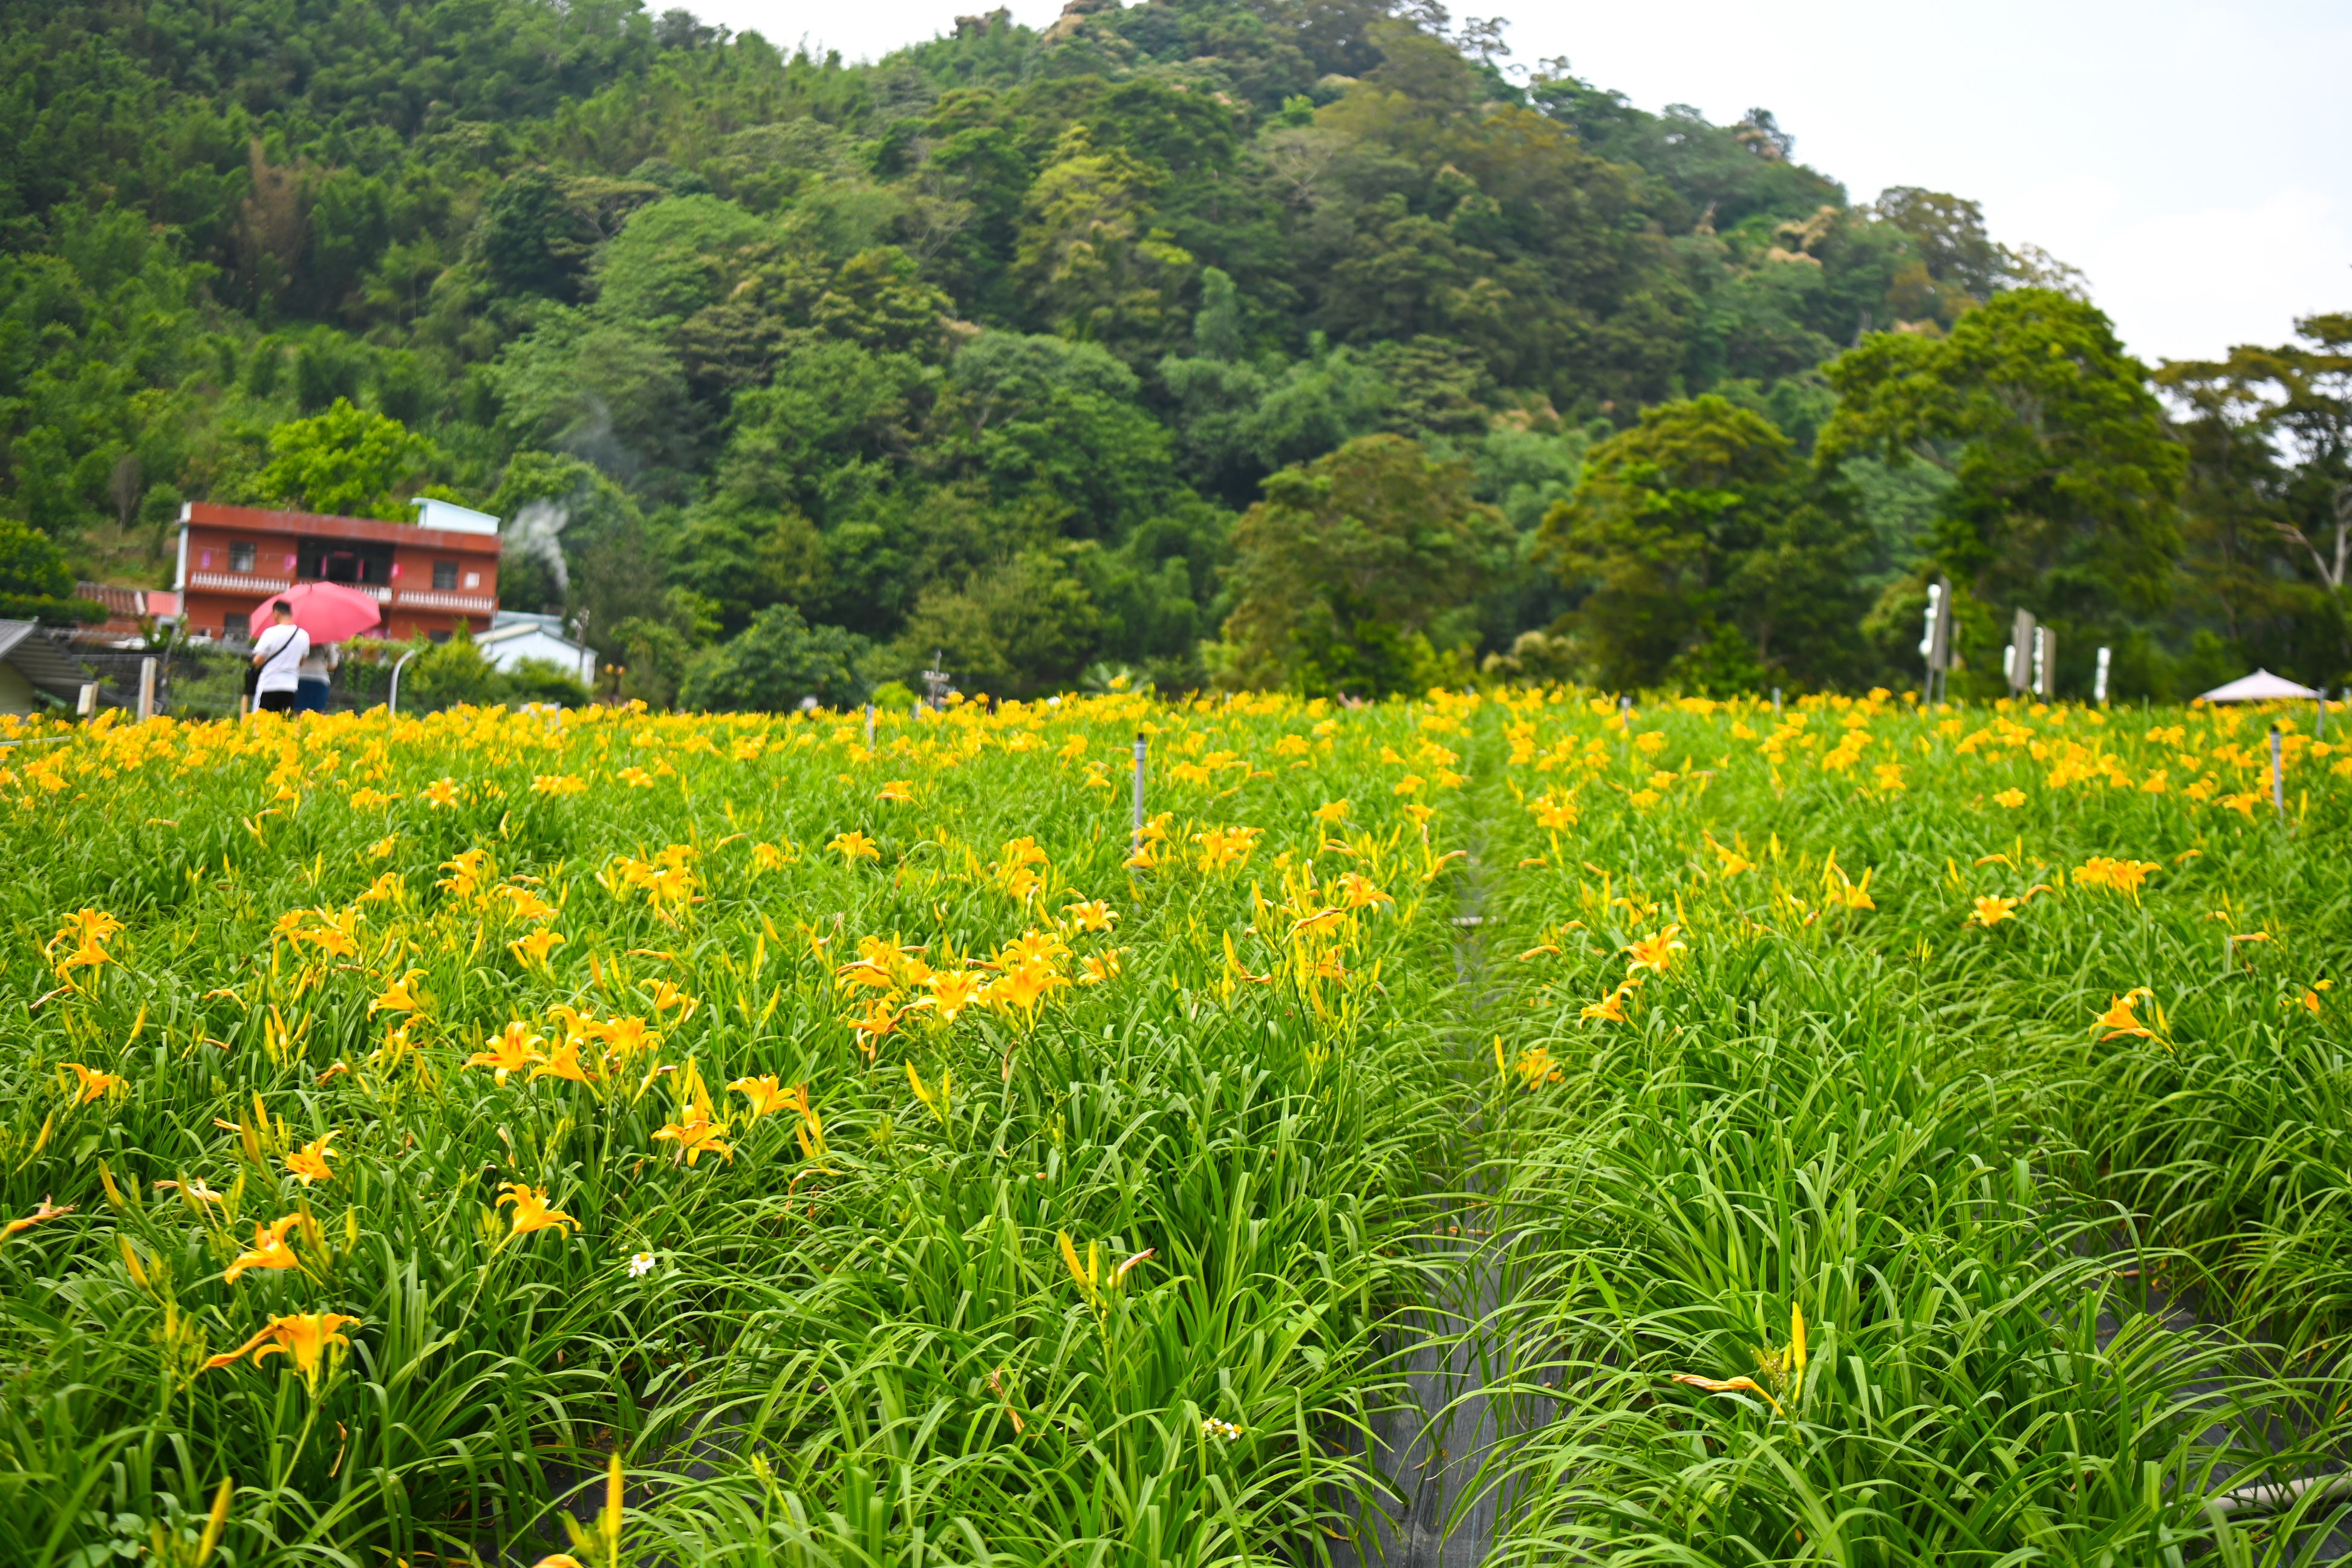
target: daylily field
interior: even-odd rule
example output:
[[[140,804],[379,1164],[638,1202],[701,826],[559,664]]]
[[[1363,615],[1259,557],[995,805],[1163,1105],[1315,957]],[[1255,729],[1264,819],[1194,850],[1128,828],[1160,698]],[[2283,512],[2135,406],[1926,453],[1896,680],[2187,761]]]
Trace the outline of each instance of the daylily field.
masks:
[[[1465,1339],[1503,1438],[1445,1507],[1499,1493],[1492,1563],[2284,1563],[2329,1555],[2352,1406],[2352,754],[2314,712],[1918,706],[1885,695],[1771,706],[1531,691],[1344,709],[1275,697],[1168,706],[1129,695],[901,716],[678,718],[616,709],[7,730],[0,774],[0,1560],[23,1564],[1073,1564],[1360,1562],[1423,1490],[1366,1442],[1410,1396],[1400,1370],[1434,1324]],[[1131,755],[1149,745],[1145,828],[1132,831]]]

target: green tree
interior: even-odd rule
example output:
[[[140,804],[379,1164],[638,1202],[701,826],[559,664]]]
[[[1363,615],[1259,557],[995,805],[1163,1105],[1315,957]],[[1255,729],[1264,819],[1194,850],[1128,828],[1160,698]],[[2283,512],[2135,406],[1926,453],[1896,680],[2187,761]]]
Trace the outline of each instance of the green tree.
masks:
[[[1051,162],[1037,175],[1027,198],[1013,276],[1045,326],[1069,337],[1108,342],[1136,338],[1155,339],[1164,330],[1171,298],[1194,267],[1194,258],[1152,222],[1149,201],[1157,181],[1153,169],[1119,149],[1097,149],[1086,125],[1074,125],[1063,133]]]
[[[2105,315],[2088,303],[2049,289],[2009,290],[1961,318],[1948,338],[1876,333],[1827,368],[1841,403],[1817,444],[1817,462],[1832,466],[1856,454],[1934,463],[1952,473],[1932,538],[1937,560],[1986,603],[2028,607],[2063,630],[2106,628],[2160,608],[2171,595],[2180,545],[2179,504],[2187,462],[2138,362],[2122,350]]]
[[[502,421],[509,441],[566,451],[583,457],[625,484],[674,486],[678,471],[695,461],[707,429],[706,413],[691,399],[678,352],[663,335],[633,323],[608,320],[590,312],[544,306],[538,327],[509,346],[488,378],[504,403]]]
[[[0,617],[52,621],[93,621],[104,618],[104,607],[75,596],[76,580],[62,551],[49,538],[17,519],[0,514]]]
[[[1103,622],[1085,583],[1073,569],[1065,552],[1040,548],[1024,551],[1014,559],[971,573],[958,589],[936,582],[923,592],[880,666],[890,677],[911,681],[937,655],[964,691],[1021,697],[1068,687],[1096,652]]]
[[[787,712],[812,696],[822,706],[845,709],[863,700],[867,689],[857,671],[866,653],[865,641],[836,626],[809,626],[790,605],[773,605],[761,612],[740,635],[698,655],[688,672],[677,697],[681,706],[695,711]]]
[[[2007,279],[2009,258],[1989,237],[1980,204],[1954,195],[1914,186],[1894,186],[1883,191],[1874,205],[1879,214],[1913,239],[1927,275],[1935,284],[1956,287],[1979,302],[1990,299]]]
[[[259,497],[319,513],[401,520],[406,497],[415,493],[441,455],[433,443],[388,416],[356,407],[340,397],[320,414],[279,424],[268,435],[271,460],[257,478]]]
[[[2184,405],[2183,436],[2189,453],[2184,606],[2229,643],[2241,660],[2330,685],[2352,664],[2352,315],[2315,317],[2297,323],[2302,342],[2273,347],[2239,346],[2221,361],[2167,362],[2155,380]]]
[[[1498,509],[1473,498],[1471,469],[1465,464],[1436,461],[1411,438],[1380,434],[1359,438],[1311,464],[1284,469],[1266,479],[1265,497],[1242,516],[1234,531],[1233,612],[1223,627],[1229,678],[1246,686],[1285,686],[1312,694],[1384,694],[1423,687],[1445,669],[1433,638],[1448,612],[1461,611],[1483,591],[1509,560],[1513,532]]]
[[[1675,681],[1706,690],[1750,689],[1773,671],[1804,683],[1841,674],[1863,606],[1852,588],[1854,530],[1832,515],[1825,498],[1807,494],[1790,439],[1759,413],[1710,395],[1645,410],[1638,424],[1593,446],[1575,495],[1552,506],[1538,531],[1538,549],[1580,601],[1569,620],[1595,679],[1622,689]]]

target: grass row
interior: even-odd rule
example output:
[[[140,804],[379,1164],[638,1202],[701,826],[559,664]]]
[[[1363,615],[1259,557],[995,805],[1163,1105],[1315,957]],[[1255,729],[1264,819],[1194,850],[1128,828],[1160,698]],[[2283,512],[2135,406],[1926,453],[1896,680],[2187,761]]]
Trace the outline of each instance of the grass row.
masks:
[[[2290,1561],[2323,1547],[2328,1494],[2315,1488],[2283,1517],[2212,1505],[2236,1490],[2333,1471],[2342,1461],[2343,1368],[2323,1349],[2342,1322],[2343,1212],[2352,1134],[2332,1111],[2343,1086],[2341,1003],[2326,986],[2347,958],[2346,781],[2324,743],[2292,745],[2290,820],[2272,811],[2262,733],[2233,715],[1919,714],[1892,703],[1822,706],[1782,719],[1750,706],[1615,716],[1555,700],[1505,716],[1515,763],[1484,790],[1507,883],[1493,1143],[1510,1308],[1497,1320],[1514,1439],[1488,1478],[1508,1496],[1498,1562],[1941,1563]]]
[[[1325,1544],[1354,1525],[1373,1486],[1348,1437],[1390,1393],[1374,1334],[1424,1267],[1409,1247],[1428,1173],[1451,1164],[1464,1088],[1443,1051],[1448,822],[1404,797],[1344,789],[1413,731],[1402,709],[1336,725],[1297,706],[1192,712],[1119,701],[884,724],[871,749],[855,723],[482,714],[114,730],[4,757],[0,901],[0,1207],[26,1218],[0,1249],[0,1535],[26,1563],[89,1563],[117,1547],[163,1561],[525,1563],[564,1545],[614,1451],[627,1472],[624,1561],[1216,1563]],[[1133,854],[1123,759],[1139,724],[1153,732],[1158,812]],[[216,1540],[206,1511],[230,1483]]]

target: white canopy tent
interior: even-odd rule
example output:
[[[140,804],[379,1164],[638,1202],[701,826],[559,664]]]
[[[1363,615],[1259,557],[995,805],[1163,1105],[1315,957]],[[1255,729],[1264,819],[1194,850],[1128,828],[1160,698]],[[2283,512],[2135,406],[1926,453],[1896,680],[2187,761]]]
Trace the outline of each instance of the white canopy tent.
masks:
[[[2201,694],[2199,700],[2208,703],[2226,703],[2297,700],[2317,701],[2323,694],[2258,668],[2255,673]]]

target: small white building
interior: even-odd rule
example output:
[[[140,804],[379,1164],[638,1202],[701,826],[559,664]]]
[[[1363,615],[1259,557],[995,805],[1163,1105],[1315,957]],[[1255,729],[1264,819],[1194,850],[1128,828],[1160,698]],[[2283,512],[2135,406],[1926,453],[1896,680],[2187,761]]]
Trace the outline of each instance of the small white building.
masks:
[[[501,518],[437,498],[420,497],[410,503],[418,512],[418,527],[440,531],[494,536],[499,534]]]
[[[494,614],[491,629],[475,638],[477,648],[493,666],[503,672],[510,672],[526,660],[537,660],[558,666],[593,688],[595,674],[594,651],[567,637],[562,616],[500,610]]]

